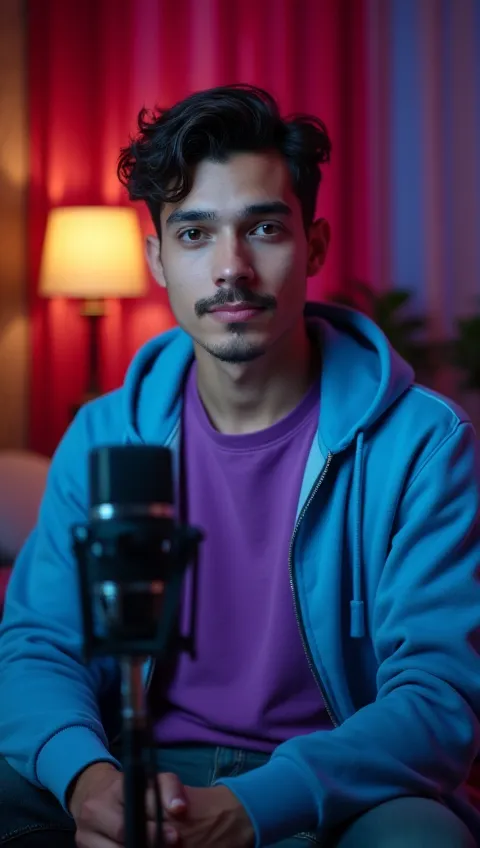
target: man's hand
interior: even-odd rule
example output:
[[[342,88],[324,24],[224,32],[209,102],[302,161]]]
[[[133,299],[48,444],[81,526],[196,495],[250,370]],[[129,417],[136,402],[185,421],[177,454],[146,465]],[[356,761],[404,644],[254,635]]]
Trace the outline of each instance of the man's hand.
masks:
[[[253,848],[255,841],[254,829],[248,814],[235,795],[226,787],[221,785],[208,788],[200,788],[184,787],[187,808],[178,816],[167,810],[165,820],[173,824],[178,834],[182,848]]]
[[[123,775],[111,763],[95,763],[82,772],[73,786],[69,801],[69,808],[77,826],[76,841],[78,848],[116,848],[124,844],[124,812]],[[157,778],[164,814],[173,814],[179,820],[186,811],[186,792],[178,778],[172,774],[159,774]],[[146,804],[148,837],[153,846],[156,827],[156,812],[154,791],[151,787],[147,793]],[[178,843],[178,837],[174,829],[165,822],[163,829],[165,841],[169,844]]]

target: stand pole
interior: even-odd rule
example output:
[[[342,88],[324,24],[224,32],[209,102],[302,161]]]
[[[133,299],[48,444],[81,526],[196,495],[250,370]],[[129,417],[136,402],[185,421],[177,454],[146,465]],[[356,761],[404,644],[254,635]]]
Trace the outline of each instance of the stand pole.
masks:
[[[125,811],[125,848],[147,848],[146,798],[147,782],[146,755],[147,733],[147,717],[143,692],[142,665],[140,658],[122,658],[122,700],[124,791]]]

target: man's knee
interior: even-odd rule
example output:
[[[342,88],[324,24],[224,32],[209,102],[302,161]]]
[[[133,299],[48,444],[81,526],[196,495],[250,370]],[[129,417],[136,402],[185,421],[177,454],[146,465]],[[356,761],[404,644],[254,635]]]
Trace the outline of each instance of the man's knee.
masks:
[[[22,777],[0,755],[0,844],[7,843],[12,846],[37,846],[41,848],[48,845],[52,848],[57,845],[63,848],[74,848],[74,823],[50,792],[38,789]]]
[[[433,800],[421,798],[398,798],[372,809],[357,819],[345,832],[337,844],[337,848],[433,848],[477,848],[475,840],[463,822],[447,807]]]

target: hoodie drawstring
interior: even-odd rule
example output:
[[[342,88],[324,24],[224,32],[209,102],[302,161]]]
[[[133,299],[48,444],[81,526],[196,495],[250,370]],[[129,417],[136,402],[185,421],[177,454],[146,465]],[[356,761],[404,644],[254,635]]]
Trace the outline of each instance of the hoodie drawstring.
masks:
[[[358,436],[356,446],[353,481],[354,540],[353,557],[353,598],[350,603],[350,637],[355,638],[363,638],[365,633],[364,603],[362,597],[362,505],[363,479],[363,457],[364,435],[362,431]]]

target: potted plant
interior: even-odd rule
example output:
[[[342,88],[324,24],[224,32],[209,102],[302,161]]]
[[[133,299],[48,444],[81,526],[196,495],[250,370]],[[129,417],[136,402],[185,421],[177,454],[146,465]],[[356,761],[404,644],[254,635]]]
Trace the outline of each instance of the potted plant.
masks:
[[[480,314],[458,321],[458,334],[455,349],[455,364],[462,369],[464,376],[463,384],[464,388],[480,392]]]
[[[454,349],[454,364],[461,369],[463,378],[460,386],[464,391],[463,403],[467,411],[471,416],[474,423],[480,431],[480,313],[457,321],[457,338]]]
[[[425,323],[424,319],[413,314],[409,308],[412,296],[410,291],[399,289],[392,289],[380,292],[375,291],[370,285],[362,281],[353,280],[349,285],[349,290],[347,294],[337,295],[332,298],[334,302],[349,306],[367,314],[380,328],[385,334],[394,349],[405,359],[414,366],[420,361],[420,350],[417,337],[420,331],[424,329]]]

